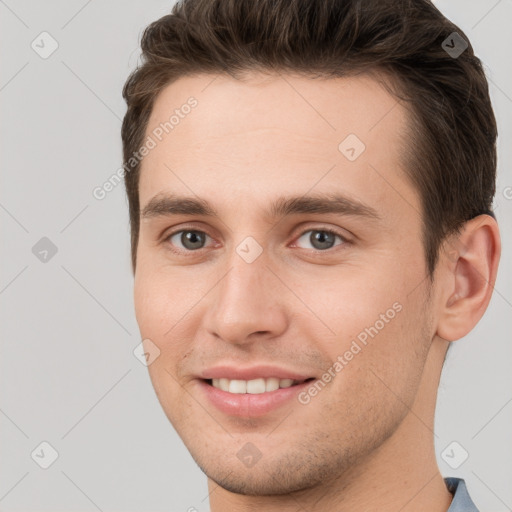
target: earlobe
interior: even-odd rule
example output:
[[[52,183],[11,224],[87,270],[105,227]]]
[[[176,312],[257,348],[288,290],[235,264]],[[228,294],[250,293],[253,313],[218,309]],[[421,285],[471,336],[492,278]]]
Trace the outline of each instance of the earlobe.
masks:
[[[458,236],[446,241],[441,252],[439,262],[443,269],[441,286],[443,290],[440,299],[440,311],[437,331],[437,335],[448,341],[454,341],[468,334],[475,326],[481,318],[487,308],[491,298],[496,278],[501,251],[501,244],[498,226],[495,219],[488,215],[480,215],[466,223]]]

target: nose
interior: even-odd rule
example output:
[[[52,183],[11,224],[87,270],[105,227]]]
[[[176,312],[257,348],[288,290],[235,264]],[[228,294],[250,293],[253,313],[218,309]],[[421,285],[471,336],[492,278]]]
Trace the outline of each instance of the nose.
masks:
[[[256,340],[276,338],[287,329],[287,315],[284,301],[286,297],[282,284],[266,266],[266,259],[261,257],[251,263],[245,261],[235,253],[228,271],[212,291],[211,306],[203,319],[206,328],[210,334],[227,342],[237,345],[247,345]]]

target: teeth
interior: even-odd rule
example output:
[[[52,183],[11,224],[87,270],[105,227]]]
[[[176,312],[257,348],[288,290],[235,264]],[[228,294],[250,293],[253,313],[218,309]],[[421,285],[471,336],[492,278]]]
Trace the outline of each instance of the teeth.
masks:
[[[267,379],[266,380],[266,390],[267,392],[272,391],[279,389],[280,385],[280,379],[276,378],[269,378]]]
[[[233,380],[229,381],[229,387],[228,391],[231,393],[241,394],[245,394],[247,391],[247,381],[239,380]]]
[[[293,380],[291,379],[281,379],[279,383],[279,385],[281,388],[285,388],[290,387],[293,385]]]
[[[294,379],[260,378],[247,381],[245,380],[230,380],[226,378],[217,378],[212,380],[213,387],[235,394],[260,394],[266,392],[274,391],[280,388],[287,388],[297,383]]]
[[[247,382],[247,393],[253,394],[257,394],[264,393],[266,390],[266,386],[265,379],[261,378],[260,379],[256,379],[248,381]]]

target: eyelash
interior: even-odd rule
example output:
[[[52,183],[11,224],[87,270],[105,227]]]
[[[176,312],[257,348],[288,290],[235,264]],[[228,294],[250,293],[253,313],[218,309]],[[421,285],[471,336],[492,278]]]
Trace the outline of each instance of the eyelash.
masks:
[[[304,249],[306,250],[321,254],[331,252],[336,250],[336,247],[344,246],[350,243],[349,240],[337,231],[327,228],[318,227],[316,228],[311,228],[303,231],[294,239],[297,240],[303,237],[306,233],[313,232],[320,232],[332,235],[341,239],[342,243],[325,250],[313,249]],[[170,239],[177,234],[185,232],[194,232],[204,234],[209,237],[212,238],[209,234],[201,230],[193,228],[182,228],[182,229],[174,231],[166,235],[163,241],[167,243],[171,247]],[[205,247],[199,249],[193,250],[171,248],[172,251],[179,254],[187,254],[198,253],[205,249]]]

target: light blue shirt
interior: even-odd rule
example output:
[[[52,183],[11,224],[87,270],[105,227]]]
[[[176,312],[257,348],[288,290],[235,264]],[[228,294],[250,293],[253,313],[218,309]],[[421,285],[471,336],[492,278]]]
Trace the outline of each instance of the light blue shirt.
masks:
[[[479,512],[468,493],[464,479],[450,477],[444,479],[449,491],[454,496],[451,504],[447,512]]]

